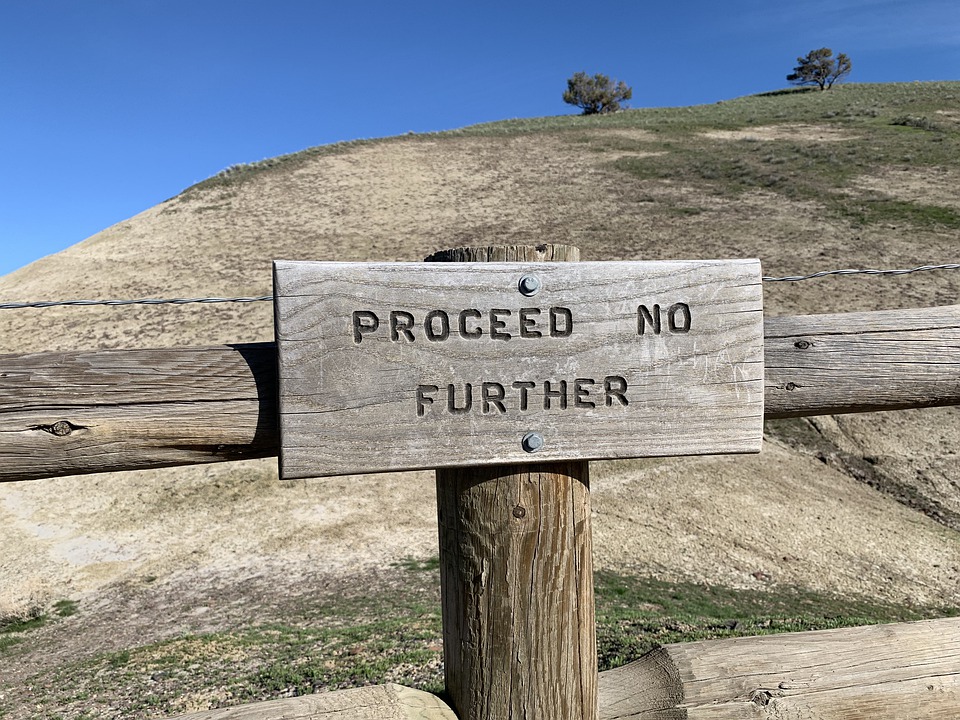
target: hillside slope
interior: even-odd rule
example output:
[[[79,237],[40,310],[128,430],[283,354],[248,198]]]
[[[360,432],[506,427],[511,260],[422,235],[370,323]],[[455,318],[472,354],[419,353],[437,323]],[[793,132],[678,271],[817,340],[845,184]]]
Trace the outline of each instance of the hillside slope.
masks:
[[[789,275],[847,267],[902,267],[958,261],[960,243],[960,83],[837,87],[832,92],[783,92],[700,107],[629,111],[607,117],[507,121],[440,134],[331,146],[230,170],[66,250],[0,278],[0,300],[269,295],[272,259],[415,261],[444,247],[478,244],[559,242],[578,245],[587,260],[760,257],[767,275]],[[772,423],[764,453],[756,457],[595,464],[596,564],[666,578],[761,589],[778,584],[921,603],[960,603],[960,412],[955,408]],[[429,472],[278,484],[272,462],[236,464],[0,485],[0,609],[79,596],[94,604],[154,582],[183,591],[161,625],[136,628],[146,638],[232,621],[193,614],[202,586],[214,586],[238,603],[267,586],[280,593],[402,559],[436,554],[436,523]],[[0,311],[0,352],[215,344],[273,339],[271,305],[77,308]],[[960,295],[960,273],[943,271],[889,278],[853,277],[765,284],[765,310],[773,315],[956,304]],[[120,631],[64,653],[123,646]]]

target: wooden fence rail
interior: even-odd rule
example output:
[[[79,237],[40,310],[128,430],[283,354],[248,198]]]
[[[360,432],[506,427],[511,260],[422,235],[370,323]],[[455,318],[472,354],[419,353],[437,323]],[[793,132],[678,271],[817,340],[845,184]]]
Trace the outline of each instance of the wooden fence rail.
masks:
[[[89,473],[130,470],[274,456],[279,452],[276,349],[273,343],[214,347],[21,354],[0,356],[0,482]],[[960,404],[960,305],[919,309],[769,318],[765,321],[765,418],[775,418],[939,406]]]
[[[635,662],[600,674],[600,720],[669,720],[812,719],[850,720],[862,718],[885,720],[956,719],[960,708],[960,619],[948,619],[671,644],[663,646]]]
[[[599,674],[599,720],[782,720],[786,718],[845,720],[955,720],[960,706],[960,618],[663,645],[633,663]],[[178,720],[453,720],[457,715],[437,697],[394,684],[313,695],[183,715]]]
[[[43,353],[0,356],[0,482],[276,456],[280,450],[278,348],[271,343],[201,348]],[[960,717],[960,675],[956,670],[960,649],[960,621],[955,620],[665,646],[637,663],[603,674],[599,688],[599,718],[685,718],[951,718]],[[779,418],[960,404],[960,305],[925,309],[771,318],[764,323],[764,418]],[[455,692],[466,671],[445,656],[458,675],[446,687],[460,717],[540,717],[566,714],[587,720],[598,718],[594,683],[581,681],[583,701],[569,713],[558,712],[577,677],[597,679],[591,656],[573,680],[560,680],[559,652],[534,663],[526,651],[519,653],[523,668],[498,663],[477,692]],[[393,685],[195,715],[196,720],[220,718],[449,718],[453,713],[435,698]],[[593,648],[593,612],[564,620],[540,599],[550,595],[552,580],[530,595],[536,601],[520,613],[533,640],[576,626],[581,648]],[[520,688],[536,700],[529,712],[513,713],[514,702],[491,712],[492,685],[508,676],[519,683],[536,680],[543,692]],[[483,521],[475,548],[460,541],[473,529],[457,528],[455,538],[484,568],[498,524]],[[458,615],[444,599],[444,641],[464,648],[475,642],[451,633]],[[516,620],[511,614],[484,623],[474,636],[490,637]],[[592,605],[592,573],[580,557],[584,587],[574,589]],[[510,579],[524,552],[507,548],[504,577]],[[539,544],[543,527],[564,527],[549,517],[525,530]],[[450,568],[458,572],[468,565],[455,557]],[[498,502],[491,519],[511,510]],[[518,503],[512,516],[516,520],[528,514]],[[469,603],[476,609],[497,590]],[[553,246],[536,246],[531,261]],[[452,507],[440,494],[441,515]],[[452,486],[447,475],[440,475],[440,486]],[[566,588],[562,602],[570,601],[574,590]],[[464,484],[494,483],[482,477]],[[578,552],[589,554],[589,537]]]

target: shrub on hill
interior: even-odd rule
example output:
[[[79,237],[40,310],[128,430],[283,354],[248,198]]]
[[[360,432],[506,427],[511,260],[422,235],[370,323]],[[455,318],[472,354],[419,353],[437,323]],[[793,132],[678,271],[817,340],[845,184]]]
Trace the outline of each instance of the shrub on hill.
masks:
[[[580,107],[583,115],[611,113],[621,109],[620,103],[632,97],[632,89],[622,81],[613,81],[608,76],[598,73],[591,77],[584,72],[577,72],[567,80],[567,89],[563,94],[564,102]]]
[[[832,87],[834,83],[848,75],[852,69],[852,62],[846,54],[840,53],[834,58],[832,48],[821,48],[815,50],[811,50],[807,55],[797,58],[798,64],[786,79],[792,83],[799,85],[817,85],[821,91]]]

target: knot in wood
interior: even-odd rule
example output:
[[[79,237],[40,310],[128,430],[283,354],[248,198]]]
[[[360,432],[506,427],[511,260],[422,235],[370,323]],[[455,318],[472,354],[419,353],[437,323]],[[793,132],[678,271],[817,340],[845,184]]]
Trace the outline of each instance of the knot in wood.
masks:
[[[754,692],[750,700],[757,705],[763,707],[768,705],[773,700],[773,694],[767,690],[759,690]]]
[[[800,340],[794,343],[794,347],[802,350],[810,348],[812,345],[812,343],[806,340]]]
[[[51,427],[49,431],[54,435],[60,437],[68,435],[73,431],[74,427],[70,422],[63,420],[55,422]]]
[[[514,517],[518,519],[522,519],[526,515],[526,511],[524,507],[520,505],[516,505],[513,509],[512,513]]]
[[[39,430],[53,435],[59,437],[70,435],[73,431],[85,429],[83,425],[77,425],[66,420],[61,420],[47,426],[46,424],[34,425],[29,428],[32,430]]]

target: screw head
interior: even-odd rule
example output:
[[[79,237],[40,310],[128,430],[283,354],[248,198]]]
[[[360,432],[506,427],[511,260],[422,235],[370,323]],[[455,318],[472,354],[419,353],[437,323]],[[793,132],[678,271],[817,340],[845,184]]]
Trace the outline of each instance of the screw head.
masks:
[[[535,432],[528,432],[523,437],[521,441],[521,445],[524,451],[531,453],[537,452],[543,448],[545,444],[543,436]]]
[[[540,291],[542,284],[538,277],[531,275],[523,275],[520,279],[518,285],[519,290],[523,295],[528,297],[536,294]]]

